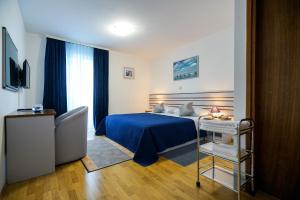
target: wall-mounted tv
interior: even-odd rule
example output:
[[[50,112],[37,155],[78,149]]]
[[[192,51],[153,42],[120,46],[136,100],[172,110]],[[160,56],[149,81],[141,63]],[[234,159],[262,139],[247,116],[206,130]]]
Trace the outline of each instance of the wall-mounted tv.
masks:
[[[26,59],[23,63],[23,69],[21,71],[21,76],[20,74],[21,82],[21,86],[24,88],[29,89],[30,87],[30,68],[29,64],[27,60]]]
[[[19,83],[20,68],[18,64],[18,51],[5,27],[2,27],[2,87],[9,90],[14,91],[18,91]]]

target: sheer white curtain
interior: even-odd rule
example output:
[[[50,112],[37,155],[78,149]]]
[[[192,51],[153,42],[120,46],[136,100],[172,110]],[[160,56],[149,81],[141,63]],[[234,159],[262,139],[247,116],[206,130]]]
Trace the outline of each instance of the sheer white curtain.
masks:
[[[67,103],[68,111],[78,107],[83,106],[88,106],[88,131],[94,131],[93,122],[93,48],[81,45],[70,43],[66,43],[66,70],[67,78],[66,76],[67,84]]]

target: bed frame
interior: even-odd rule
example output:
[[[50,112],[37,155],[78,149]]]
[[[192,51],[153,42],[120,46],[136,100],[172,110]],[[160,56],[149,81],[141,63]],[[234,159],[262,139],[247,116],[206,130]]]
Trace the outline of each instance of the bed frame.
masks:
[[[234,107],[234,91],[212,91],[208,92],[204,92],[184,93],[155,93],[149,94],[149,108],[152,109],[154,105],[155,105],[162,102],[166,103],[168,106],[173,107],[178,107],[188,102],[193,102],[193,106],[198,107],[200,107],[204,109],[210,110],[212,106],[216,106],[224,113],[228,115],[233,115]]]

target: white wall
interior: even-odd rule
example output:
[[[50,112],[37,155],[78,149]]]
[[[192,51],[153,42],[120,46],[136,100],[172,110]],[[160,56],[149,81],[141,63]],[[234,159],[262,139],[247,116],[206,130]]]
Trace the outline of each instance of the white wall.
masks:
[[[242,119],[246,117],[246,34],[247,30],[246,23],[247,11],[246,13],[247,7],[247,0],[235,0],[234,33],[234,86],[235,90],[234,109],[234,115],[236,120]],[[245,134],[241,139],[241,144],[242,148],[245,148],[246,142]],[[246,168],[245,162],[242,165],[243,172]]]
[[[247,0],[235,0],[235,16],[234,39],[234,86],[235,90],[234,113],[236,119],[241,119],[246,117],[246,16]]]
[[[148,63],[140,58],[135,56],[114,51],[110,51],[109,58],[109,113],[143,112],[147,108],[148,102],[149,80],[149,76]],[[31,67],[31,90],[25,90],[25,104],[30,107],[34,104],[42,103],[43,97],[44,73],[44,61],[46,41],[46,37],[38,34],[28,33],[26,38],[27,42],[26,56]],[[126,79],[123,78],[123,67],[131,67],[135,68],[136,77],[132,80]]]
[[[208,36],[197,41],[177,49],[166,55],[152,62],[150,66],[151,72],[151,82],[150,91],[151,93],[162,92],[195,92],[221,90],[234,90],[234,37],[233,26],[227,29]],[[175,81],[173,81],[173,62],[197,55],[199,56],[199,77],[197,78]]]
[[[23,63],[25,52],[25,30],[22,18],[17,0],[0,0],[0,27],[5,26],[7,29],[12,39],[18,50],[18,55],[19,63]],[[0,191],[5,183],[5,166],[4,143],[5,140],[4,135],[4,116],[10,112],[15,111],[18,107],[18,103],[21,107],[23,103],[22,100],[22,94],[19,95],[18,93],[4,90],[1,85],[0,92]],[[2,38],[1,36],[0,45],[0,59],[1,69],[2,69]],[[2,70],[0,71],[0,76],[2,81]],[[18,96],[20,96],[20,100],[18,102]]]
[[[26,36],[26,59],[28,60],[30,67],[30,90],[26,89],[24,89],[25,97],[25,107],[29,107],[29,108],[36,104],[42,104],[43,100],[44,75],[44,61],[45,55],[46,41],[46,37],[38,34],[27,33]]]
[[[121,53],[114,51],[110,51],[109,74],[109,113],[123,113],[140,112],[144,112],[148,106],[149,82],[150,79],[149,72],[149,66],[147,62],[135,56]],[[135,68],[135,79],[123,79],[123,67],[131,67]]]

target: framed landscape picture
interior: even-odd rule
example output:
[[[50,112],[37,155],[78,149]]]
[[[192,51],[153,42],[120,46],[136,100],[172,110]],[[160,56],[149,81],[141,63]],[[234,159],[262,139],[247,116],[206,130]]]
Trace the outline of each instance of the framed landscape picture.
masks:
[[[199,58],[198,56],[194,56],[194,57],[189,58],[179,61],[173,63],[173,80],[180,80],[192,78],[195,78],[199,76]]]
[[[123,76],[124,78],[129,79],[134,79],[135,77],[135,72],[134,68],[126,67],[124,67]]]

